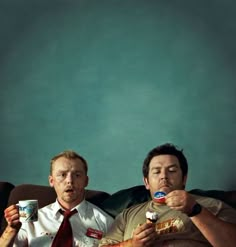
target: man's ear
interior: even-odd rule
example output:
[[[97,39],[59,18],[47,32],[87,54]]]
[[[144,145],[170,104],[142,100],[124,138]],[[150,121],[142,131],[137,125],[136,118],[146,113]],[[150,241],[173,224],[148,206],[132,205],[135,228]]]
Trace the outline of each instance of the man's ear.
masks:
[[[87,187],[89,182],[89,177],[87,176],[86,178],[84,187]]]
[[[187,176],[186,174],[183,178],[183,187],[185,190],[187,180]]]
[[[48,178],[50,187],[54,187],[53,178],[50,174]]]
[[[143,181],[146,188],[148,191],[150,189],[149,182],[148,183],[148,179],[149,178],[143,177]]]

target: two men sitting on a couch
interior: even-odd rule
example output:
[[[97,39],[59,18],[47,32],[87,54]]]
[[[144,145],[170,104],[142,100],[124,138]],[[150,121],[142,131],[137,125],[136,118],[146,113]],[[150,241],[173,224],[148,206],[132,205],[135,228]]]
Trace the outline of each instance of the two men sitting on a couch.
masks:
[[[125,210],[117,216],[113,224],[113,219],[100,209],[84,200],[84,189],[88,183],[87,170],[87,163],[81,156],[73,158],[59,155],[52,159],[49,180],[50,185],[54,187],[57,193],[57,198],[56,202],[39,210],[39,221],[22,225],[19,219],[18,206],[12,205],[5,210],[5,215],[8,225],[0,240],[0,247],[12,246],[15,240],[15,246],[39,246],[54,246],[55,236],[64,217],[59,213],[60,209],[67,210],[77,209],[77,213],[69,219],[72,225],[73,241],[71,246],[99,246],[120,246],[132,247],[157,246],[182,246],[195,247],[199,246],[230,247],[235,246],[236,240],[236,210],[221,201],[215,199],[193,195],[185,191],[188,169],[188,163],[182,151],[170,144],[164,144],[150,151],[144,161],[143,168],[143,176],[146,189],[150,191],[151,197],[149,201],[133,206]],[[146,223],[146,211],[156,212],[158,217],[155,223]],[[164,203],[159,203],[153,195],[158,191],[165,192]],[[65,247],[65,238],[58,241]],[[99,241],[102,233],[104,238]],[[61,246],[57,242],[56,247]]]

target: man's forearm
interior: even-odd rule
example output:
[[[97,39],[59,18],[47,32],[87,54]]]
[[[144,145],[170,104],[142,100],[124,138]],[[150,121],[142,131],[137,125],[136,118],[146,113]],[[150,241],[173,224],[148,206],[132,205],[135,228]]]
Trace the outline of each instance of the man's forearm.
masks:
[[[0,238],[0,246],[3,247],[12,247],[14,242],[14,240],[18,232],[18,230],[13,228],[9,226],[7,226]]]
[[[191,218],[192,221],[205,237],[210,243],[213,247],[234,247],[236,242],[236,225],[225,222],[219,219],[210,212],[207,209],[203,208],[201,213]]]

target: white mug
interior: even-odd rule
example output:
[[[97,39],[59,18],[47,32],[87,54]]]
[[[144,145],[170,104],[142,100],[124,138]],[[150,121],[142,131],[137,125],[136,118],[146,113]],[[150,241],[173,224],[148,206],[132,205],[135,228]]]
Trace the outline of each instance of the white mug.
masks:
[[[24,223],[25,222],[33,222],[38,220],[38,200],[20,200],[18,204],[17,205],[19,206],[19,210],[20,222]]]

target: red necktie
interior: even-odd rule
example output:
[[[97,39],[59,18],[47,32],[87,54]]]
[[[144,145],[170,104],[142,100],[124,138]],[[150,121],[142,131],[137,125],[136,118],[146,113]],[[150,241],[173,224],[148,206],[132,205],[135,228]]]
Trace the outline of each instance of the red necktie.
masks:
[[[72,211],[64,211],[60,210],[60,213],[64,215],[64,218],[56,235],[53,241],[52,246],[53,247],[72,247],[73,245],[73,237],[71,225],[69,219],[72,215],[76,213],[78,211],[75,209]]]

